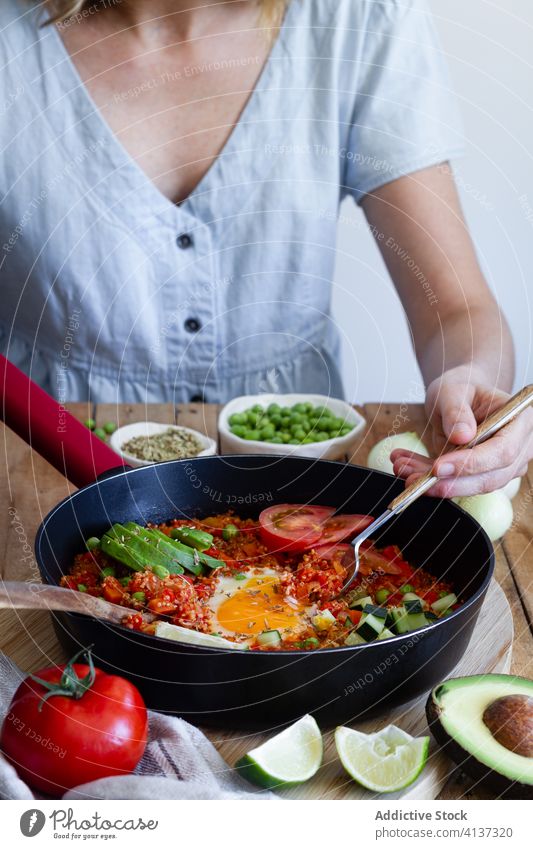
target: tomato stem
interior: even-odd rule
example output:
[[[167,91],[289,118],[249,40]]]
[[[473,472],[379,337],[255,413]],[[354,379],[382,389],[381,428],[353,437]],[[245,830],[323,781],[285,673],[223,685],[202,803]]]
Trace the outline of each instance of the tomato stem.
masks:
[[[41,711],[45,702],[52,696],[62,696],[79,700],[92,687],[96,676],[95,669],[90,648],[81,650],[65,665],[59,682],[54,682],[46,681],[34,675],[28,676],[34,681],[42,686],[48,691],[42,698],[39,704],[38,710]],[[89,672],[83,678],[79,678],[74,668],[74,664],[82,656],[86,657],[89,668]]]

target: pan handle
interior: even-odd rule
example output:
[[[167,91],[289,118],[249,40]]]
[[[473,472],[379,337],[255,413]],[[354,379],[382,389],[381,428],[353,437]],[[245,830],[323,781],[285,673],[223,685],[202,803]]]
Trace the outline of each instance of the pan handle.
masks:
[[[55,400],[2,355],[0,355],[0,419],[76,486],[80,487],[94,482],[97,477],[113,469],[123,470],[124,466],[121,459],[110,447],[97,437]]]

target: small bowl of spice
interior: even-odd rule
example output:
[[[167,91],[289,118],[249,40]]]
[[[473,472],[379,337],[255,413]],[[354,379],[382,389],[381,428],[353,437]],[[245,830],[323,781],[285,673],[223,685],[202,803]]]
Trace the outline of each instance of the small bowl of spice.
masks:
[[[152,422],[137,422],[120,428],[113,433],[110,440],[110,445],[113,450],[122,457],[127,464],[133,467],[147,466],[158,462],[216,455],[216,442],[202,433],[188,427]]]

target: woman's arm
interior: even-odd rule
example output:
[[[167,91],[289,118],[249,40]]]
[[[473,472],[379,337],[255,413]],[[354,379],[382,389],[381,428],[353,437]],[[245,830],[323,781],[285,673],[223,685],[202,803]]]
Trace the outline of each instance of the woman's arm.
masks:
[[[445,163],[391,182],[365,198],[362,206],[399,294],[411,326],[417,358],[427,386],[426,409],[433,426],[435,453],[441,452],[446,440],[456,445],[466,444],[474,435],[477,422],[503,404],[512,385],[514,370],[513,346],[507,325],[483,276],[464,220],[450,167]],[[523,472],[533,453],[533,416],[529,410],[503,432],[474,450],[443,456],[434,468],[442,479],[432,492],[448,497],[489,491],[504,485],[507,481]],[[428,470],[428,461],[398,449],[393,455],[396,473],[408,479]]]

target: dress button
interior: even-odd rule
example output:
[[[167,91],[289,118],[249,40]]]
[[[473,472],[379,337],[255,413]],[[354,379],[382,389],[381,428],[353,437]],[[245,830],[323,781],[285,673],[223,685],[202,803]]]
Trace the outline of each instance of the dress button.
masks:
[[[203,394],[196,394],[191,397],[190,400],[191,403],[203,403],[205,402],[205,398]]]
[[[201,328],[201,323],[198,319],[194,318],[189,318],[184,322],[184,326],[187,332],[194,333],[198,332]]]
[[[184,233],[179,235],[177,239],[177,243],[178,247],[185,250],[193,246],[194,242],[192,237],[189,233]]]

